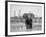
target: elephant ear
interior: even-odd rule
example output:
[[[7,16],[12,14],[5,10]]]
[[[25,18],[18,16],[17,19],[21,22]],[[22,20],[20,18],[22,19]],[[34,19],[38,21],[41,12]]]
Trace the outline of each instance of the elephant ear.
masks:
[[[33,18],[34,20],[35,16],[33,13],[28,13],[28,14],[32,20]]]
[[[36,16],[32,13],[31,12],[30,16],[33,20],[35,17]]]
[[[25,17],[25,20],[28,16],[26,12],[23,16],[24,19]]]

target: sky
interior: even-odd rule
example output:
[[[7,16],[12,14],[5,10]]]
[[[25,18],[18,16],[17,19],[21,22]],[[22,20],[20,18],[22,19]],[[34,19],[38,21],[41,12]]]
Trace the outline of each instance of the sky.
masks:
[[[17,16],[18,16],[20,10],[20,16],[21,16],[25,13],[32,13],[37,17],[42,17],[42,7],[41,6],[29,5],[20,5],[14,4],[10,4],[10,16],[13,17],[14,17],[14,12],[16,17]]]

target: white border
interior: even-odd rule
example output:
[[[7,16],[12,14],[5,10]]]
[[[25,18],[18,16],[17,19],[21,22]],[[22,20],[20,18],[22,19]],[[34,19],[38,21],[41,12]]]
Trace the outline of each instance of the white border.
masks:
[[[12,2],[8,2],[8,35],[13,35],[24,34],[33,34],[40,33],[44,33],[44,4],[35,4],[29,3],[31,4],[27,3],[20,3]],[[37,31],[25,32],[10,32],[10,4],[14,4],[23,5],[31,5],[42,6],[42,31]]]

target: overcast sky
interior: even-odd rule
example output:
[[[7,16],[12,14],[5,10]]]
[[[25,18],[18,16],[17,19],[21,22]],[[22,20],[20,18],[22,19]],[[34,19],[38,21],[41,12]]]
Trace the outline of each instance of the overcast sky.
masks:
[[[37,16],[41,17],[42,15],[42,7],[41,6],[29,5],[21,5],[11,4],[10,7],[10,16],[13,17],[14,17],[14,13],[15,11],[15,16],[18,16],[19,12],[20,9],[20,16],[21,16],[25,13],[32,13],[36,16]]]

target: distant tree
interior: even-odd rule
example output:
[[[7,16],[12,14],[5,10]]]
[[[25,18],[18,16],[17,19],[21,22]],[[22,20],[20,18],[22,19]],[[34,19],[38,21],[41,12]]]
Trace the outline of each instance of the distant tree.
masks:
[[[42,19],[42,17],[38,17],[41,19]]]

